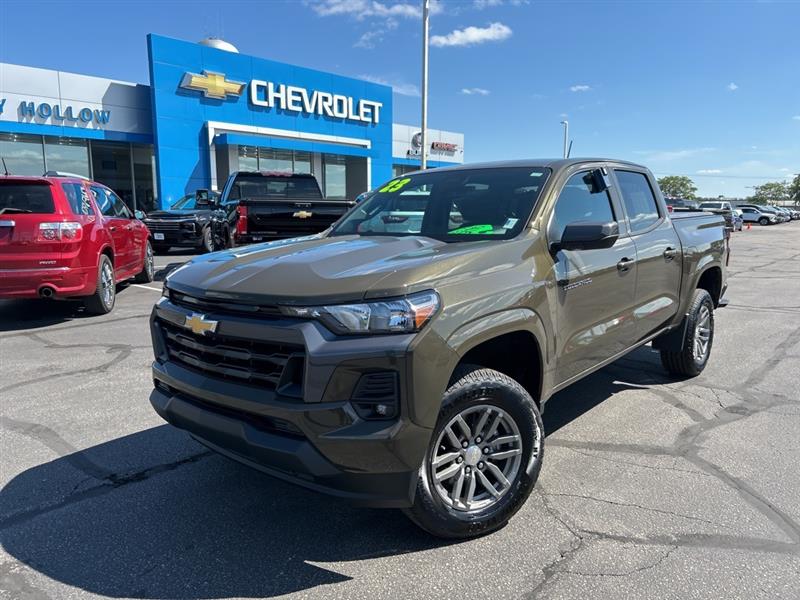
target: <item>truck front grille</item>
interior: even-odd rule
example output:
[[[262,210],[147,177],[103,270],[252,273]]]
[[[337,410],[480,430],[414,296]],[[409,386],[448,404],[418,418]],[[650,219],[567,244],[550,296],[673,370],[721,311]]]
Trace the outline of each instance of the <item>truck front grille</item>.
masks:
[[[159,324],[163,332],[167,351],[170,359],[190,369],[214,378],[237,382],[272,390],[285,389],[287,394],[293,396],[300,394],[304,361],[304,349],[300,346],[244,339],[215,334],[199,335],[160,319]]]
[[[194,230],[194,223],[181,221],[160,221],[148,220],[146,224],[149,230],[153,232],[178,231],[182,229],[186,229],[192,231]]]

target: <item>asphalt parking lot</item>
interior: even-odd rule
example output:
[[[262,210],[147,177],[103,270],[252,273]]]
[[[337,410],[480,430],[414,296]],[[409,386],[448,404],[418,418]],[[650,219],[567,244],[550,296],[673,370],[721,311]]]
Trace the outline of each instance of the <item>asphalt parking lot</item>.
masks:
[[[651,349],[643,348],[551,399],[544,417],[548,435],[542,476],[529,501],[504,530],[477,540],[449,544],[427,537],[396,511],[363,509],[277,481],[213,454],[158,418],[149,405],[151,353],[147,320],[161,284],[121,286],[114,312],[104,317],[85,317],[74,303],[0,303],[0,598],[261,598],[287,594],[307,598],[399,597],[478,598],[798,598],[800,594],[800,297],[800,222],[735,233],[726,309],[719,311],[711,363],[700,377],[687,381],[669,380]],[[160,275],[187,257],[172,255],[157,257]]]

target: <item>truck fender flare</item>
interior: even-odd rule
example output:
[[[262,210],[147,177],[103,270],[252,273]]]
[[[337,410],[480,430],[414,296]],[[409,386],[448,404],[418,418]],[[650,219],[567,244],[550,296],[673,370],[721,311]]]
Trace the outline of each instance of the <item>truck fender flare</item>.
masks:
[[[539,365],[541,377],[540,386],[542,401],[546,400],[546,390],[551,389],[547,383],[547,379],[550,372],[550,350],[547,342],[548,338],[544,322],[536,311],[525,308],[515,308],[488,314],[462,325],[448,337],[447,343],[460,360],[471,350],[482,343],[509,333],[522,332],[530,333],[534,338],[539,350]]]

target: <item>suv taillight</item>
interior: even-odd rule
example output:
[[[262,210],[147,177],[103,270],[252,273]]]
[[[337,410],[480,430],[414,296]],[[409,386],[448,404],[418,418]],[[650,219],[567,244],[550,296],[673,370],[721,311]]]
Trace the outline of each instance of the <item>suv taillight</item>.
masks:
[[[247,222],[248,212],[246,206],[238,206],[238,212],[239,216],[236,227],[237,234],[242,235],[247,234]]]
[[[37,238],[37,242],[78,242],[82,240],[83,234],[83,228],[81,223],[75,222],[49,222],[39,224]]]

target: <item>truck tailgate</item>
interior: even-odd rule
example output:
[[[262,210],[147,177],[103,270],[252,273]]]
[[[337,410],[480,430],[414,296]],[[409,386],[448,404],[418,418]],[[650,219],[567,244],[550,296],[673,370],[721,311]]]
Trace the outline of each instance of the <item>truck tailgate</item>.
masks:
[[[240,205],[247,213],[247,233],[253,235],[262,235],[266,237],[304,235],[323,231],[344,214],[355,203],[345,200],[262,199],[247,199],[241,201]]]

